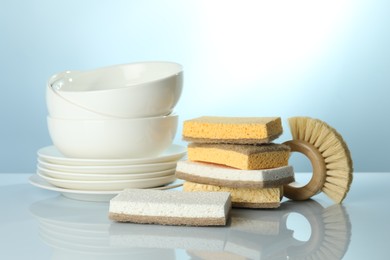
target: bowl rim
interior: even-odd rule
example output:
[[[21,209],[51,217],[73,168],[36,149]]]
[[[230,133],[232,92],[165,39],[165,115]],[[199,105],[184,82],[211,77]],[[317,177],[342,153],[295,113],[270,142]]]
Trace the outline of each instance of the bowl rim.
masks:
[[[126,63],[107,66],[84,70],[67,70],[56,73],[49,77],[47,82],[49,87],[59,94],[58,92],[73,93],[79,93],[100,92],[116,91],[118,90],[133,87],[141,87],[144,85],[161,81],[174,77],[182,76],[183,72],[183,65],[176,62],[166,61],[139,61],[141,62]],[[52,86],[56,81],[62,78],[67,74],[74,73],[80,73],[97,72],[117,68],[135,65],[146,64],[150,64],[152,63],[170,64],[177,66],[178,70],[174,73],[170,73],[166,75],[158,77],[154,79],[130,84],[126,84],[126,86],[122,88],[105,89],[85,90],[77,91],[56,89]]]
[[[178,119],[179,115],[175,112],[172,112],[166,115],[149,117],[126,118],[119,118],[111,117],[99,119],[89,119],[69,118],[61,118],[53,117],[49,115],[47,115],[47,120],[56,121],[63,121],[84,122],[95,122],[116,121],[120,122],[131,121],[135,122],[136,121],[140,121],[161,120],[173,118],[170,120]]]
[[[174,108],[169,109],[171,110],[166,111],[166,114],[155,115],[149,116],[130,116],[132,117],[125,116],[121,116],[94,110],[78,103],[74,102],[66,97],[65,97],[58,91],[57,91],[50,85],[49,80],[46,85],[46,100],[48,97],[48,95],[56,96],[56,98],[60,99],[65,102],[70,104],[72,106],[76,107],[77,109],[81,109],[86,111],[89,113],[95,114],[104,118],[100,118],[102,119],[132,119],[141,118],[154,117],[158,117],[170,115],[174,113]],[[84,119],[80,118],[80,119],[85,120],[94,120],[92,119]],[[96,120],[100,120],[97,117]],[[64,119],[68,119],[68,118],[62,118]],[[72,93],[76,93],[78,92],[74,92]],[[73,119],[74,118],[70,118],[69,119]],[[50,94],[47,93],[49,92]],[[52,117],[55,118],[57,117]]]

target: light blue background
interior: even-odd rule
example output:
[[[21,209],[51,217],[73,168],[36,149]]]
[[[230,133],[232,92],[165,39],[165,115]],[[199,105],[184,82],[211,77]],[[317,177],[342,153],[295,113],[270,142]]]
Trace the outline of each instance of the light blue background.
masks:
[[[388,163],[390,142],[389,134],[390,32],[390,1],[207,1],[154,0],[132,1],[83,1],[16,0],[0,2],[0,71],[1,75],[0,110],[0,172],[35,172],[36,150],[51,143],[46,126],[45,83],[49,76],[57,72],[70,69],[88,69],[116,64],[148,60],[169,60],[183,64],[185,71],[184,90],[176,111],[180,116],[180,126],[184,120],[204,115],[239,116],[279,116],[283,118],[285,133],[278,141],[290,140],[287,118],[291,116],[309,116],[322,119],[334,127],[343,135],[351,150],[356,171],[390,171]],[[298,171],[310,171],[307,161],[297,159],[295,166]],[[181,125],[174,143],[186,144],[180,140]]]

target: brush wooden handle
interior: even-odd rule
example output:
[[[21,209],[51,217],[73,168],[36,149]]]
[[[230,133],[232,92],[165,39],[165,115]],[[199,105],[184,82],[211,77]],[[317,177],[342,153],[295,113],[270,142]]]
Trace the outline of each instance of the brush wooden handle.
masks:
[[[290,184],[284,185],[284,196],[291,199],[296,200],[306,200],[319,193],[324,185],[326,177],[326,165],[323,157],[316,147],[309,143],[305,141],[301,140],[291,140],[284,143],[290,147],[292,152],[299,152],[303,154],[308,157],[311,163],[313,172],[312,177],[306,185],[302,186],[295,182]]]
[[[324,208],[321,204],[313,200],[310,200],[303,204],[302,203],[290,201],[287,205],[289,209],[288,212],[287,218],[285,218],[284,227],[288,228],[287,227],[288,216],[292,213],[298,214],[305,218],[309,224],[311,230],[309,239],[303,243],[300,241],[294,238],[295,242],[299,243],[292,243],[292,245],[288,247],[286,251],[289,258],[294,259],[310,259],[310,255],[312,260],[317,254],[318,256],[318,252],[326,246],[325,238],[328,237],[329,239],[329,234],[325,233],[326,229],[325,224]]]

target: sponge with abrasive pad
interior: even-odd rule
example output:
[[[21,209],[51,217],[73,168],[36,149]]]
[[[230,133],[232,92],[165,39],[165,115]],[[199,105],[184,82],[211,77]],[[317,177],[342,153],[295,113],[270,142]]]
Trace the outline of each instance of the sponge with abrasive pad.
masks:
[[[280,206],[280,200],[282,196],[282,187],[274,188],[253,189],[245,188],[233,188],[211,185],[202,184],[185,181],[183,185],[183,191],[192,193],[193,192],[230,192],[232,199],[232,207],[253,208],[276,208]]]
[[[120,193],[110,201],[109,212],[109,218],[115,221],[121,222],[148,223],[152,224],[175,225],[204,226],[213,226],[226,225],[228,216],[231,206],[231,201],[230,194],[226,192],[204,192],[188,193],[177,191],[166,191],[146,189],[126,189]]]
[[[214,144],[192,143],[188,145],[188,159],[192,161],[208,162],[213,163],[220,164],[244,170],[254,170],[275,168],[285,166],[287,166],[290,153],[290,147],[286,145],[278,144],[246,145],[247,144]]]
[[[203,143],[224,143],[247,144],[253,144],[268,143],[280,136],[283,130],[280,117],[220,117],[205,116],[185,121],[183,125],[183,139],[190,142]]]
[[[290,183],[294,181],[294,174],[292,166],[285,166],[277,168],[260,170],[240,170],[215,164],[197,162],[185,161],[178,161],[176,169],[176,177],[180,179],[197,183],[214,185],[235,188],[265,188],[278,187],[282,185]]]

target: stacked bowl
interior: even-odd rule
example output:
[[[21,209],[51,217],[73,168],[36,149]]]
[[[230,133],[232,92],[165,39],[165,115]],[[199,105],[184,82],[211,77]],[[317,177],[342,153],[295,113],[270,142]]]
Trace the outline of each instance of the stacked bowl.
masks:
[[[178,115],[172,112],[181,95],[183,83],[183,73],[181,65],[171,62],[139,62],[96,69],[88,71],[67,71],[51,76],[46,87],[46,101],[49,114],[47,118],[49,134],[54,145],[40,149],[38,153],[38,178],[62,189],[98,191],[119,191],[125,188],[148,188],[165,185],[174,181],[176,162],[185,155],[185,148],[172,144],[178,125]]]

